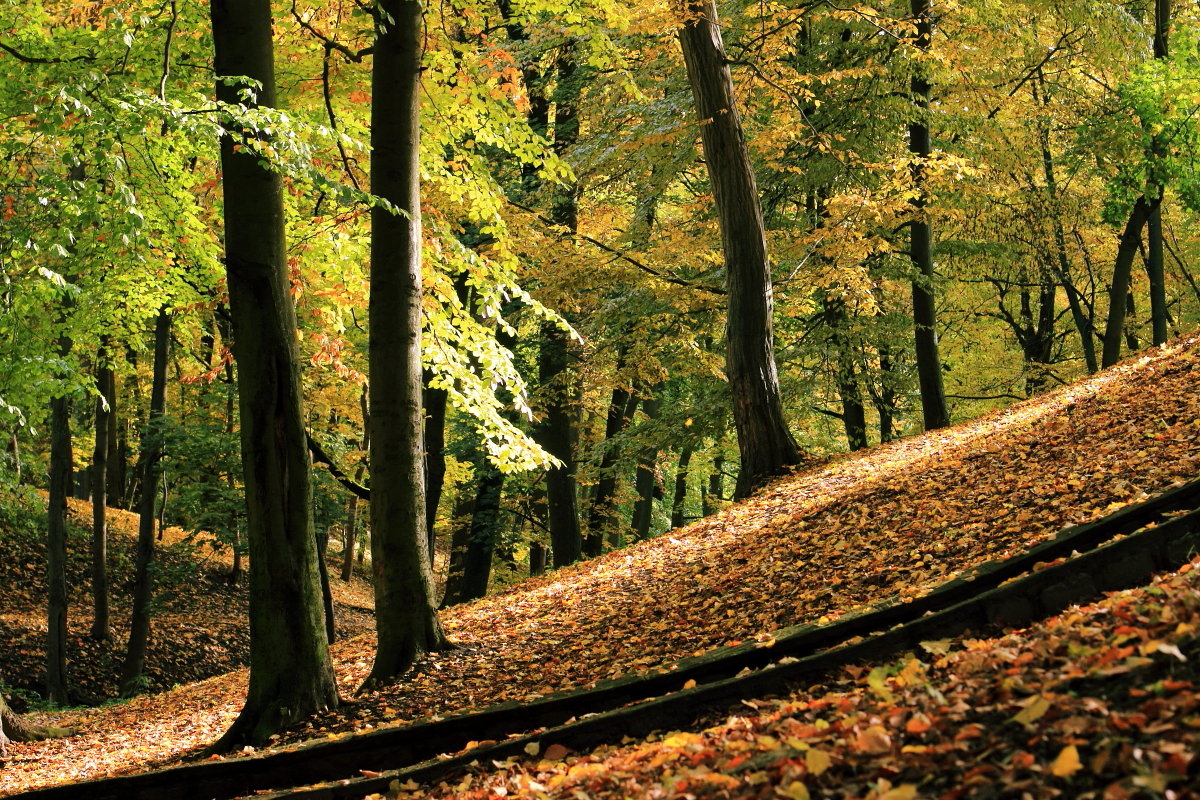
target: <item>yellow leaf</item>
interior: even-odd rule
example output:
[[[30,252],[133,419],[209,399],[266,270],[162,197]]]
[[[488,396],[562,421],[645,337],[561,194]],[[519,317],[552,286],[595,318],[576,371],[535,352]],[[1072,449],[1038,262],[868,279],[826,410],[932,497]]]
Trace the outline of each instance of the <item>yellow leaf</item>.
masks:
[[[1062,749],[1051,765],[1050,770],[1053,775],[1060,777],[1069,777],[1082,768],[1082,766],[1077,749],[1074,745],[1068,745]]]
[[[809,748],[805,754],[805,762],[808,772],[817,777],[830,768],[831,764],[831,759],[829,755],[823,751],[813,748]]]
[[[684,683],[682,689],[686,690],[694,688],[697,684],[696,679],[689,679]]]
[[[917,786],[914,784],[903,784],[885,792],[879,796],[877,800],[914,800],[917,796]]]
[[[1043,716],[1051,708],[1051,701],[1042,695],[1038,695],[1031,698],[1024,705],[1024,709],[1013,717],[1013,721],[1024,725],[1030,724]]]
[[[777,786],[775,790],[778,796],[791,800],[810,800],[810,794],[805,784],[799,781],[793,781],[786,786]]]
[[[690,745],[699,745],[704,743],[704,736],[692,733],[681,732],[669,735],[663,739],[663,744],[667,747],[686,747]]]
[[[524,748],[524,752],[531,756],[536,756],[540,751],[540,744],[537,742],[528,742]]]

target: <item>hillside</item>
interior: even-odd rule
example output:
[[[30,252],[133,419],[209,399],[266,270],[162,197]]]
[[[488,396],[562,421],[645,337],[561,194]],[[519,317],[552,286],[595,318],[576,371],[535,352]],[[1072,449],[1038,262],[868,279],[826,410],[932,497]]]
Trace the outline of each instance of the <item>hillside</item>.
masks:
[[[327,714],[280,738],[283,742],[341,733],[592,684],[605,677],[646,670],[682,657],[743,641],[766,639],[779,627],[832,618],[888,598],[916,596],[975,564],[1024,550],[1056,532],[1195,476],[1200,459],[1200,351],[1193,337],[1062,389],[976,421],[810,467],[721,514],[649,542],[526,583],[507,592],[445,613],[445,624],[460,648],[428,658],[415,675],[340,712]],[[5,792],[168,762],[217,737],[239,709],[246,674],[237,672],[130,703],[58,716],[82,731],[77,738],[15,747],[2,784]],[[348,697],[370,667],[372,639],[367,635],[335,646],[339,681]]]
[[[228,672],[248,664],[247,601],[246,585],[232,586],[228,580],[232,560],[228,551],[213,550],[201,541],[192,544],[179,528],[168,528],[157,544],[156,578],[158,582],[146,674],[148,691],[159,691]],[[127,587],[132,583],[138,515],[112,508],[108,514],[112,634],[108,643],[91,640],[90,532],[91,504],[73,499],[69,501],[69,538],[68,581],[70,605],[68,651],[72,673],[71,679],[81,698],[94,701],[116,695],[119,673],[128,637],[129,604]],[[1,520],[5,557],[0,563],[0,584],[5,587],[0,625],[0,675],[8,688],[17,690],[13,707],[23,709],[23,692],[39,689],[44,668],[45,602],[43,513],[29,517],[18,514]],[[373,629],[368,585],[356,578],[350,585],[335,581],[331,588],[335,598],[335,617],[340,636],[354,636]],[[44,503],[44,496],[30,495],[28,506]]]

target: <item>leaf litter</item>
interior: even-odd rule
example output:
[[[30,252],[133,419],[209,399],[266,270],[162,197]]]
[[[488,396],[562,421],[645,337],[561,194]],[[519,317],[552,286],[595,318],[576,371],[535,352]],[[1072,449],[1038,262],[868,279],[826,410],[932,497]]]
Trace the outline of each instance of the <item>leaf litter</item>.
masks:
[[[1200,462],[1200,351],[1194,336],[1129,360],[1099,375],[961,425],[812,465],[722,513],[644,543],[529,581],[500,594],[443,612],[444,625],[460,648],[429,656],[405,679],[337,710],[321,714],[278,737],[279,744],[333,736],[592,685],[602,679],[660,668],[675,660],[747,641],[766,641],[780,628],[808,622],[826,622],[886,600],[913,598],[982,562],[1019,553],[1074,524],[1088,521],[1198,475]],[[240,671],[129,703],[57,716],[82,730],[76,738],[21,746],[3,774],[2,792],[147,768],[171,762],[216,738],[238,713],[247,675]],[[374,640],[368,635],[335,644],[334,655],[342,694],[349,697],[369,671]],[[911,733],[898,737],[882,716],[877,723],[854,725],[852,741],[878,756]],[[904,785],[884,776],[875,785],[873,797],[904,796]],[[1061,772],[1074,766],[1065,744],[1051,755]],[[880,692],[868,685],[870,703],[885,703],[895,688]],[[932,661],[946,643],[934,643],[920,658]],[[977,739],[970,724],[955,731],[962,741]],[[1138,658],[1174,658],[1158,651]],[[1005,720],[1023,711],[1005,709]]]

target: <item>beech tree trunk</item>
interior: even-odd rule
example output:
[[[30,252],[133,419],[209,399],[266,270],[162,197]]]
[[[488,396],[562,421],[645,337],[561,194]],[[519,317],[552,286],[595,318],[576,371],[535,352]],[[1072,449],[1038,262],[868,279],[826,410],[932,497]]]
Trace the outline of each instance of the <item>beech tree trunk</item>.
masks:
[[[685,522],[685,503],[687,494],[688,480],[690,462],[693,452],[692,445],[687,445],[681,450],[676,470],[672,505],[671,524],[672,529],[682,527]]]
[[[649,537],[653,519],[653,510],[658,478],[657,465],[659,450],[656,445],[647,445],[642,451],[639,458],[635,478],[635,490],[637,495],[631,521],[631,527],[635,540],[643,540]],[[659,417],[662,403],[660,395],[662,387],[655,387],[654,394],[643,402],[643,410],[647,419],[652,422]]]
[[[547,322],[541,326],[541,341],[538,364],[540,384],[543,388],[545,415],[533,432],[536,440],[547,452],[561,461],[563,466],[548,469],[545,473],[547,513],[553,565],[557,568],[569,565],[582,558],[582,536],[580,528],[576,478],[574,392],[569,380],[570,347],[568,334],[557,325]]]
[[[1108,367],[1119,361],[1129,300],[1129,286],[1133,262],[1139,250],[1142,230],[1157,203],[1151,204],[1144,196],[1137,198],[1120,238],[1109,292],[1109,309],[1103,341],[1101,367]]]
[[[1151,136],[1151,178],[1147,187],[1147,194],[1153,206],[1147,220],[1147,251],[1146,268],[1148,276],[1153,345],[1160,345],[1166,342],[1168,335],[1168,313],[1165,289],[1161,208],[1163,189],[1161,176],[1162,162],[1167,154],[1167,146],[1162,133]],[[1170,0],[1155,0],[1153,55],[1156,60],[1166,60],[1168,56],[1168,38],[1170,18]]]
[[[424,411],[425,468],[427,492],[426,507],[426,528],[431,569],[435,553],[435,526],[446,474],[445,441],[445,429],[448,398],[448,392],[443,389],[433,388],[428,385],[429,375],[425,375],[422,396]]]
[[[687,0],[688,20],[678,32],[700,127],[703,151],[721,230],[728,296],[726,339],[726,366],[741,461],[735,496],[743,499],[772,476],[781,475],[800,460],[799,450],[785,421],[774,353],[773,332],[773,291],[761,206],[735,99],[732,79],[720,31],[715,0]]]
[[[139,509],[139,530],[136,552],[135,573],[130,630],[126,658],[121,671],[120,684],[122,695],[128,697],[140,692],[150,634],[149,608],[153,592],[154,581],[152,569],[155,550],[155,507],[163,448],[162,425],[165,409],[166,381],[172,319],[164,306],[156,315],[151,394],[148,421],[142,437],[139,470],[142,476]]]
[[[918,194],[913,201],[914,217],[910,225],[910,256],[915,276],[912,285],[915,355],[925,431],[932,430],[951,424],[945,397],[936,326],[935,273],[932,249],[932,234],[926,211],[924,184],[924,162],[931,154],[930,134],[927,119],[931,86],[924,75],[923,67],[919,66],[909,85],[917,112],[909,127],[909,151],[915,157],[914,180]],[[911,0],[911,12],[917,24],[916,48],[924,52],[929,50],[933,27],[929,0]]]
[[[419,157],[422,14],[418,0],[379,0],[372,80],[371,190],[394,203],[402,214],[372,208],[371,272],[369,353],[370,393],[371,540],[378,640],[375,662],[363,689],[393,680],[426,652],[449,646],[436,612],[427,529],[422,403],[421,324],[421,226]]]
[[[241,444],[247,514],[250,597],[250,672],[247,704],[213,751],[264,743],[273,732],[339,702],[328,648],[312,517],[311,466],[302,414],[295,316],[287,270],[281,177],[259,165],[260,157],[243,146],[234,152],[238,139],[255,135],[226,122],[230,132],[220,139],[220,157],[223,176],[226,265],[235,353],[238,363]],[[261,83],[255,94],[257,104],[270,107],[275,101],[270,0],[211,0],[218,100],[240,103],[239,89],[220,80],[225,76],[246,76]]]
[[[52,705],[67,705],[69,700],[66,655],[68,604],[66,577],[66,516],[72,460],[72,448],[70,422],[70,400],[66,395],[51,400],[50,423],[51,450],[48,510],[47,573],[48,635],[46,653],[46,676],[47,698]],[[69,352],[69,340],[65,340],[63,351]]]
[[[618,478],[617,473],[621,452],[620,446],[614,441],[627,427],[632,418],[639,400],[638,393],[619,386],[613,389],[606,420],[604,451],[598,469],[599,476],[588,514],[587,534],[584,543],[585,554],[589,557],[599,556],[603,551],[606,534],[612,534],[616,524],[614,505]]]
[[[108,477],[108,460],[111,442],[115,435],[115,376],[106,351],[108,342],[105,335],[98,358],[100,362],[96,377],[99,395],[96,400],[95,425],[95,440],[93,454],[92,508],[93,516],[91,557],[92,561],[93,623],[90,637],[97,641],[107,641],[110,636],[109,585],[107,565],[107,526],[106,521]]]
[[[461,603],[486,596],[490,577],[493,555],[496,550],[501,530],[501,502],[505,475],[482,454],[476,466],[477,483],[469,530],[462,556],[462,582],[456,600]]]

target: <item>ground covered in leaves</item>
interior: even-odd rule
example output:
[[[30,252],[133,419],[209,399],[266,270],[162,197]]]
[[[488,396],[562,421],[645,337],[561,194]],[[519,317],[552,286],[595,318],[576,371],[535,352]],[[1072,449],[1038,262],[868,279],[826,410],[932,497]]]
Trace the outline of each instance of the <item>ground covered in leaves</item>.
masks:
[[[155,571],[158,590],[152,612],[152,637],[147,658],[146,690],[159,691],[236,670],[248,663],[247,587],[230,584],[232,557],[228,550],[215,549],[175,528],[168,528],[157,544]],[[129,603],[133,578],[138,515],[113,508],[108,514],[112,628],[108,641],[91,638],[90,530],[91,504],[70,500],[68,580],[70,606],[68,648],[71,683],[78,702],[93,703],[115,696],[128,638]],[[43,504],[45,498],[31,492],[25,503],[0,510],[0,536],[5,556],[0,562],[0,586],[5,587],[0,608],[0,678],[5,682],[7,699],[16,710],[24,711],[44,682],[47,592],[44,576],[44,512],[31,514],[17,509]],[[362,580],[348,585],[334,580],[335,614],[341,636],[355,636],[374,629],[369,588]]]
[[[750,701],[717,723],[577,754],[555,745],[503,764],[484,764],[432,787],[402,786],[388,795],[395,800],[490,800],[501,797],[577,800],[640,798],[754,798],[898,800],[1012,797],[1122,800],[1135,797],[1197,797],[1196,753],[1200,742],[1200,640],[1200,559],[1144,588],[1126,591],[1000,638],[940,640],[924,643],[921,650],[887,664],[849,667],[823,682],[780,697]]]
[[[654,668],[682,657],[747,640],[768,638],[778,628],[827,619],[894,597],[916,596],[978,563],[1023,551],[1068,526],[1097,517],[1200,473],[1200,351],[1190,338],[1108,370],[1098,376],[969,423],[810,467],[725,512],[665,536],[547,576],[444,614],[445,626],[461,647],[429,657],[401,683],[314,719],[278,739],[282,743],[407,722],[416,718],[591,685],[600,679]],[[82,732],[74,739],[13,747],[16,756],[0,776],[0,792],[69,781],[168,762],[215,739],[238,713],[245,685],[244,671],[110,708],[58,715]],[[335,645],[339,681],[348,697],[370,668],[373,640],[368,635]]]

